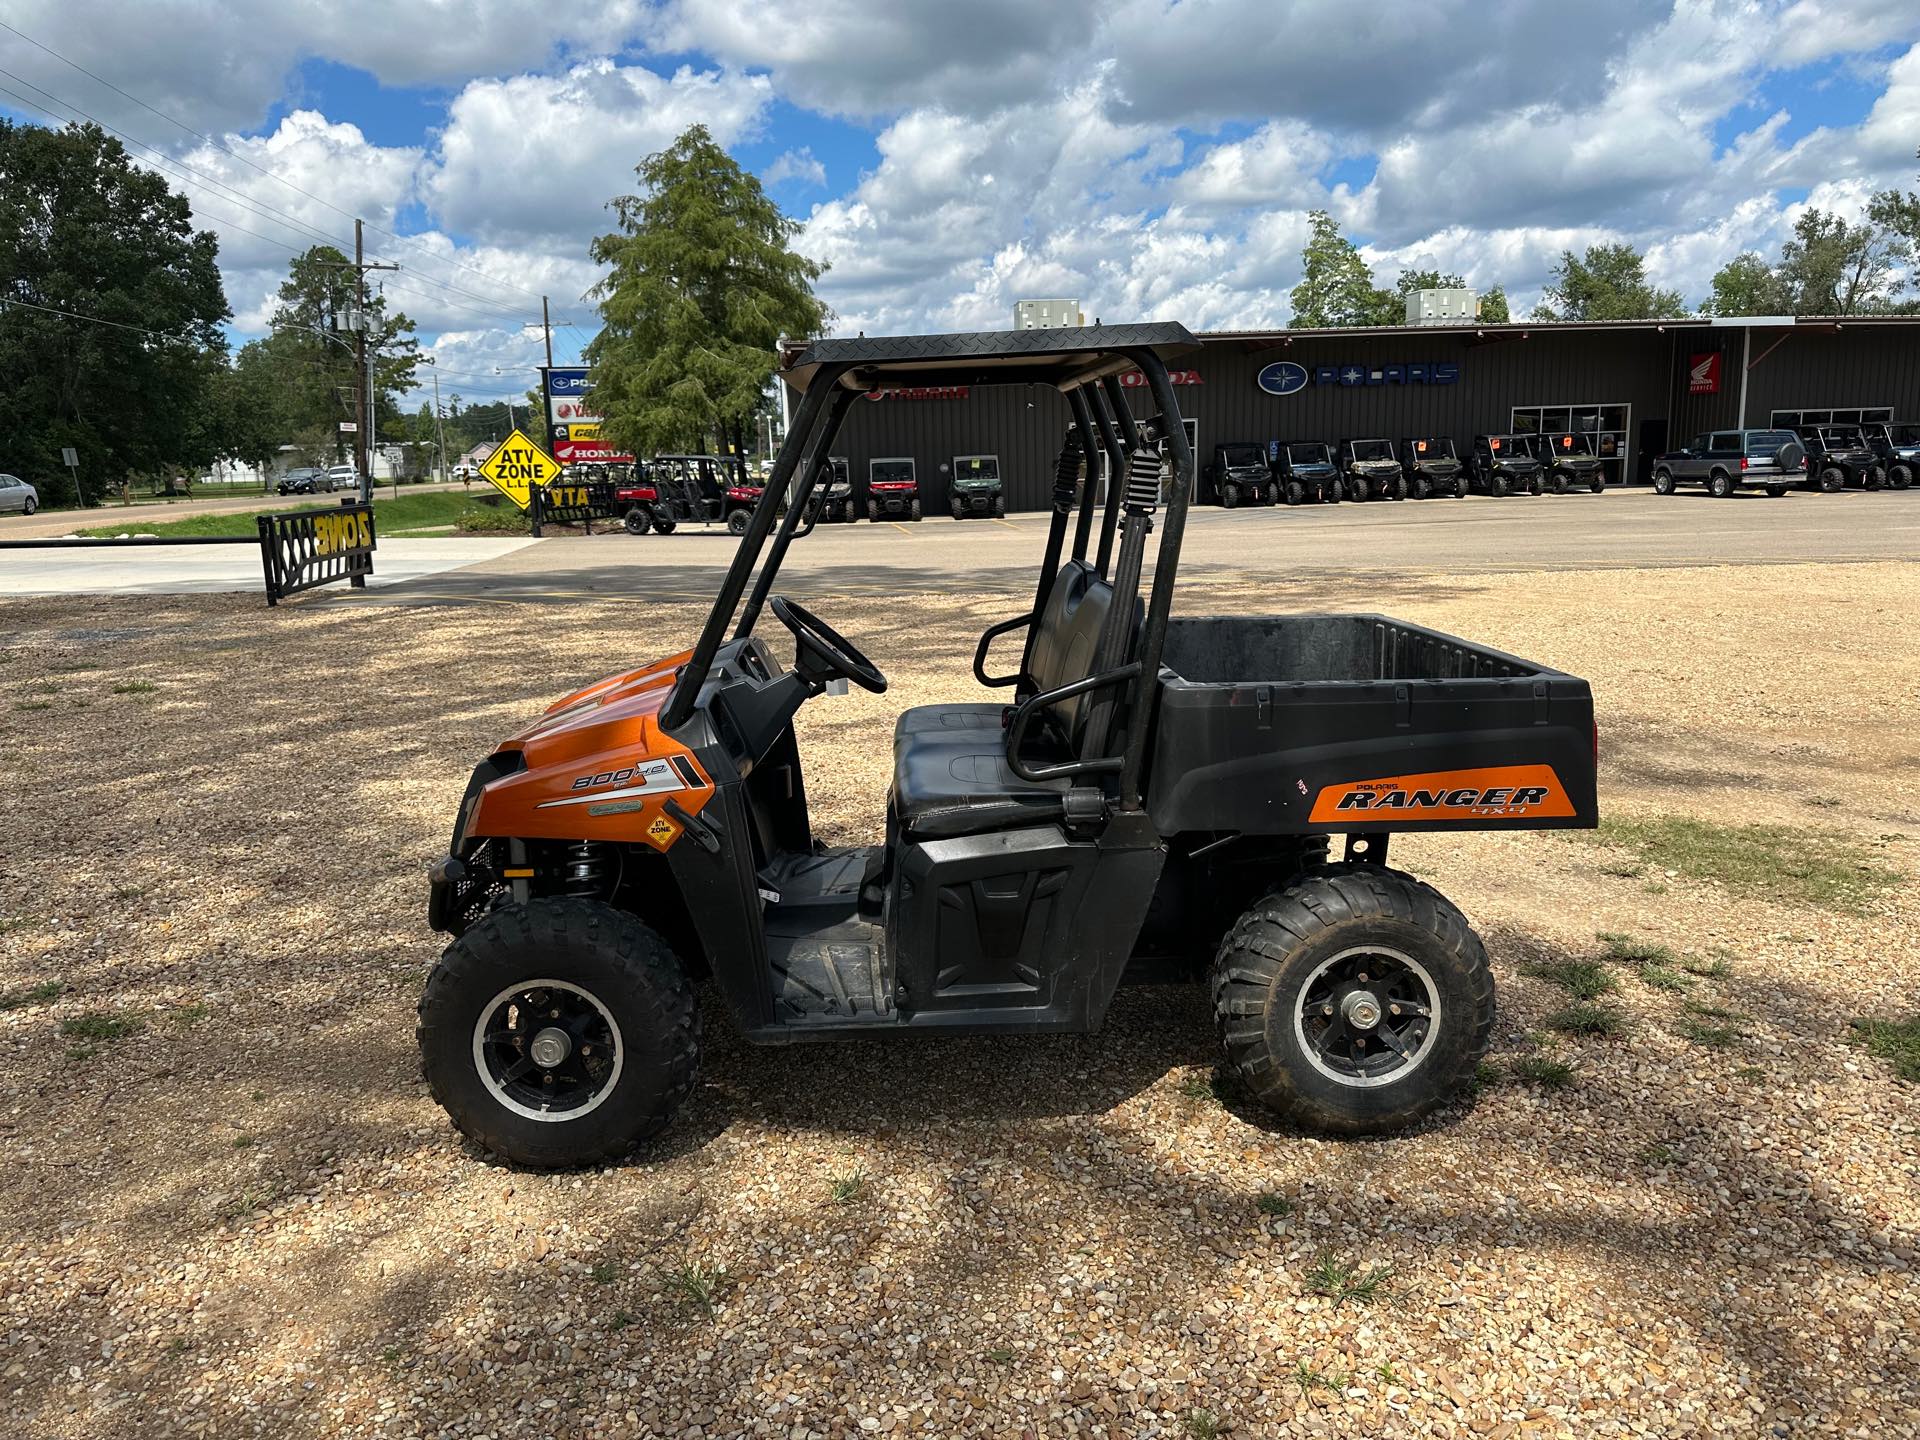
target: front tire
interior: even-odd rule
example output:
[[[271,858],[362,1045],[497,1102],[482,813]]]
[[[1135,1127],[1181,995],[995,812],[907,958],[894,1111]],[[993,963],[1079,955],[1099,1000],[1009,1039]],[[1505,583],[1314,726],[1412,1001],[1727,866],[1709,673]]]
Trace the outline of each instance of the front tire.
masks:
[[[1846,484],[1846,472],[1835,466],[1825,466],[1818,472],[1818,487],[1822,493],[1837,493],[1843,490]]]
[[[1459,910],[1431,887],[1402,872],[1360,864],[1335,866],[1304,875],[1249,908],[1223,939],[1210,975],[1216,1018],[1229,1063],[1258,1100],[1294,1123],[1340,1135],[1381,1134],[1405,1129],[1439,1107],[1468,1083],[1487,1046],[1494,1013],[1494,986],[1484,947]]]
[[[743,536],[747,531],[751,517],[751,512],[744,508],[737,508],[728,513],[726,520],[726,527],[730,535],[738,537]]]
[[[1503,498],[1508,495],[1510,487],[1506,477],[1495,473],[1487,480],[1487,487],[1490,494],[1496,498]]]
[[[1285,504],[1290,507],[1298,506],[1304,503],[1307,498],[1307,491],[1305,485],[1297,479],[1290,479],[1285,482],[1283,494]]]
[[[910,502],[909,519],[916,522],[922,520],[922,506],[920,500],[916,498]]]
[[[540,1168],[608,1162],[664,1129],[692,1090],[700,1056],[699,1014],[683,968],[662,939],[632,916],[597,901],[555,897],[493,910],[449,946],[427,980],[419,1006],[418,1038],[429,1088],[461,1133],[515,1163]]]
[[[635,507],[627,512],[623,518],[623,526],[628,534],[636,537],[646,535],[652,527],[653,521],[644,507]]]
[[[1676,486],[1672,474],[1665,470],[1655,471],[1653,478],[1653,488],[1655,493],[1663,496],[1672,494]]]
[[[1903,463],[1896,463],[1889,467],[1888,475],[1890,484],[1894,490],[1905,490],[1912,484],[1914,477],[1913,467]]]
[[[1356,503],[1362,503],[1368,500],[1370,495],[1369,483],[1364,476],[1348,476],[1344,482],[1346,498]]]

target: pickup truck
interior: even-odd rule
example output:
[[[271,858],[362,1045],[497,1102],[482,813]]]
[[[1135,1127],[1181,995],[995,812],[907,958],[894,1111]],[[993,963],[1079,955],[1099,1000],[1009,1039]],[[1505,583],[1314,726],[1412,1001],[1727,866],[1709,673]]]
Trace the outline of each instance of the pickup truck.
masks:
[[[1806,450],[1797,434],[1784,428],[1714,432],[1694,437],[1687,446],[1662,454],[1654,459],[1652,476],[1655,493],[1671,495],[1680,484],[1703,484],[1715,497],[1726,498],[1743,488],[1761,488],[1774,499],[1784,495],[1789,486],[1806,480]]]

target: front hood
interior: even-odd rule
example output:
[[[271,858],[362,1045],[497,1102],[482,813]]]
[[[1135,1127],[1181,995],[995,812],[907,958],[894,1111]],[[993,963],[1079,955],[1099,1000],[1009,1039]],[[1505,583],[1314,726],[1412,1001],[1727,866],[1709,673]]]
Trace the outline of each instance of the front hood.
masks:
[[[1456,473],[1460,467],[1460,463],[1457,459],[1449,458],[1438,458],[1424,461],[1416,462],[1416,468],[1424,472],[1449,474]]]
[[[658,718],[679,669],[692,654],[683,652],[647,666],[611,676],[555,702],[542,717],[499,748],[522,755],[523,767],[486,785],[468,820],[467,835],[642,841],[664,851],[678,838],[682,827],[664,809],[669,796],[687,812],[695,814],[711,793],[711,785],[687,748],[659,729]]]
[[[967,479],[952,481],[952,489],[963,491],[984,490],[997,490],[1001,488],[1002,482],[996,479],[991,480],[983,479]]]
[[[1351,468],[1358,471],[1369,473],[1382,473],[1397,472],[1401,469],[1398,461],[1378,460],[1351,461]]]

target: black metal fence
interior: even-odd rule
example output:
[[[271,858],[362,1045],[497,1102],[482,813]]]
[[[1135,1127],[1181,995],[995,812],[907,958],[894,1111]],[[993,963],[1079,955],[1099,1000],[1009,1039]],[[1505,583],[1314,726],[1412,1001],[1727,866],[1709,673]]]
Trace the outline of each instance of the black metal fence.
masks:
[[[582,524],[591,535],[593,521],[618,519],[622,512],[616,494],[617,487],[614,481],[579,483],[560,481],[544,486],[533,486],[530,493],[530,515],[533,535],[540,536],[543,524]]]
[[[342,579],[361,589],[372,572],[376,539],[372,506],[347,502],[336,511],[309,511],[284,515],[262,514],[257,519],[268,605],[276,605],[281,598]]]

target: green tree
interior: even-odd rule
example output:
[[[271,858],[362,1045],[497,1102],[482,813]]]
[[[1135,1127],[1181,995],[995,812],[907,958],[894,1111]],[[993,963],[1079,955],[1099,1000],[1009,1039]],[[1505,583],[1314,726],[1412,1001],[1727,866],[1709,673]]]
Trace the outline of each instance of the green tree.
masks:
[[[1502,286],[1496,285],[1480,295],[1479,319],[1485,323],[1496,324],[1510,323],[1511,318],[1508,298]]]
[[[355,277],[352,264],[340,249],[318,244],[292,260],[269,323],[272,331],[261,358],[272,370],[280,396],[280,418],[287,440],[307,452],[329,453],[336,464],[349,459],[350,443],[338,424],[356,416],[358,382],[354,346]],[[415,372],[420,362],[414,322],[403,313],[388,313],[384,296],[376,291],[367,297],[365,324],[376,399],[376,436],[395,433],[403,420],[397,397],[415,387]]]
[[[1795,315],[1850,315],[1887,310],[1905,281],[1899,269],[1913,252],[1907,238],[1885,221],[1899,222],[1900,202],[1883,195],[1874,198],[1879,218],[1871,211],[1864,222],[1852,225],[1839,215],[1810,208],[1800,216],[1773,272],[1781,293]]]
[[[0,303],[0,384],[0,451],[9,469],[34,483],[50,505],[74,497],[61,447],[75,448],[89,501],[134,474],[208,465],[218,452],[217,408],[208,395],[223,368],[225,341],[219,326],[230,315],[217,268],[215,236],[193,228],[190,206],[158,174],[133,166],[120,142],[91,124],[58,130],[0,119]]]
[[[1404,304],[1398,294],[1375,287],[1371,269],[1325,210],[1310,212],[1310,235],[1302,252],[1303,278],[1289,294],[1293,314],[1288,324],[1294,329],[1396,323],[1404,317]]]
[[[1764,257],[1754,252],[1743,252],[1720,269],[1712,279],[1712,294],[1702,307],[1704,313],[1725,317],[1781,314],[1788,309],[1781,282]]]
[[[1583,259],[1566,250],[1553,270],[1554,281],[1535,310],[1535,318],[1546,320],[1587,320],[1592,321],[1679,318],[1688,312],[1679,291],[1656,288],[1646,279],[1643,258],[1632,246],[1622,243],[1588,247]]]
[[[743,171],[702,126],[694,126],[636,167],[641,192],[613,199],[618,229],[593,241],[590,255],[609,272],[595,290],[603,328],[586,349],[607,437],[637,455],[700,444],[717,431],[738,443],[772,376],[778,338],[816,335],[830,316],[811,288],[825,268],[790,249],[799,227],[766,196],[757,178]]]

